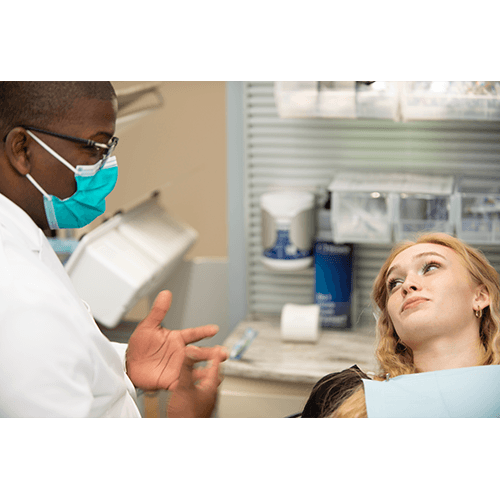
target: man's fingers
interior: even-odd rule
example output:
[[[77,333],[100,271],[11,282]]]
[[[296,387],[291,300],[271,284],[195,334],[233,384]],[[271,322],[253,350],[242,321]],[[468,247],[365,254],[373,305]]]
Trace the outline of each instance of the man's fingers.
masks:
[[[206,367],[201,369],[193,370],[192,374],[194,379],[198,382],[198,388],[203,390],[216,391],[223,379],[222,368],[220,361],[209,361]]]
[[[205,338],[212,337],[219,331],[219,327],[216,325],[207,325],[194,328],[188,328],[180,331],[181,335],[184,340],[185,344],[189,344],[201,340]]]
[[[160,325],[164,318],[170,308],[172,301],[172,293],[167,290],[162,290],[157,296],[152,306],[150,311],[143,321],[143,325],[150,327],[156,327]]]
[[[218,379],[218,368],[220,363],[226,359],[228,355],[226,350],[222,346],[209,347],[187,346],[184,352],[184,358],[177,384],[183,387],[188,387],[201,377],[203,385],[211,384]],[[208,361],[206,368],[194,370],[194,364],[205,361]]]
[[[193,361],[197,362],[207,360],[207,365],[203,368],[192,370],[191,376],[193,381],[199,381],[198,387],[204,390],[216,390],[222,381],[223,377],[222,374],[221,363],[228,358],[228,353],[226,349],[220,346],[201,348],[197,348],[193,346],[186,347],[187,354]]]
[[[184,357],[177,385],[182,387],[187,388],[193,383],[193,374],[192,374],[194,365],[199,361],[197,352],[201,348],[194,346],[187,346],[184,351]]]
[[[192,359],[194,363],[204,361],[215,360],[219,362],[225,361],[228,357],[228,350],[221,346],[207,347],[201,347],[189,345],[190,346],[186,346],[185,353],[188,357]]]

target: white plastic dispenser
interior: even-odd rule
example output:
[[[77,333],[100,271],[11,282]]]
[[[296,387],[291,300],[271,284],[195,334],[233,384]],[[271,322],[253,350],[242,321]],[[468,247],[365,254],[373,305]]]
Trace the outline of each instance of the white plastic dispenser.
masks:
[[[260,199],[262,222],[262,240],[263,250],[262,261],[264,265],[270,269],[278,271],[294,271],[308,268],[313,262],[312,252],[315,232],[315,197],[313,193],[304,191],[278,191],[263,194]]]
[[[171,217],[160,204],[157,196],[153,196],[125,213],[116,215],[83,237],[65,267],[77,291],[83,300],[88,303],[96,320],[108,328],[115,328],[128,311],[141,299],[161,287],[199,236],[196,231],[188,225]]]

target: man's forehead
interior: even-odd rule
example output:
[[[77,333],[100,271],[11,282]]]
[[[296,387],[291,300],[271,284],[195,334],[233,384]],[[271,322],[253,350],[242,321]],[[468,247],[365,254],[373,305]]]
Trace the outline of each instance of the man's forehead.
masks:
[[[115,99],[111,100],[106,100],[91,98],[79,98],[74,101],[73,106],[62,115],[58,121],[61,125],[73,128],[91,128],[93,132],[101,132],[109,135],[113,135],[114,131],[117,113],[117,104]]]

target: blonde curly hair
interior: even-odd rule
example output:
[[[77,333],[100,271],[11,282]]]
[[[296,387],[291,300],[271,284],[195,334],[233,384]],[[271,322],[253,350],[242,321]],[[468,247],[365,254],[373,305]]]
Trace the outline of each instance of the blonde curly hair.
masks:
[[[379,373],[375,380],[383,380],[387,373],[392,377],[407,374],[415,373],[417,369],[414,363],[412,350],[401,343],[390,318],[387,309],[388,292],[386,283],[387,273],[395,257],[405,250],[417,244],[430,243],[445,246],[455,251],[460,257],[475,283],[485,286],[489,293],[490,305],[483,310],[480,326],[480,337],[484,350],[480,365],[500,364],[500,282],[498,273],[479,250],[473,248],[456,238],[443,233],[430,233],[422,235],[414,242],[410,241],[402,242],[395,247],[382,267],[373,285],[372,298],[378,317],[376,327],[378,346],[376,350],[376,356],[379,363]],[[331,417],[367,417],[363,385],[355,389],[331,415]]]

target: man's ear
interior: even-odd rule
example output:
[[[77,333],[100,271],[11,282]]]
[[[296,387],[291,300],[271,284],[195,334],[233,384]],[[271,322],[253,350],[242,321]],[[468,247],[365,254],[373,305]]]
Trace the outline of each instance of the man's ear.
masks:
[[[31,172],[30,155],[28,145],[31,139],[24,128],[20,127],[14,127],[8,134],[5,141],[5,153],[11,165],[20,175],[24,176]]]

